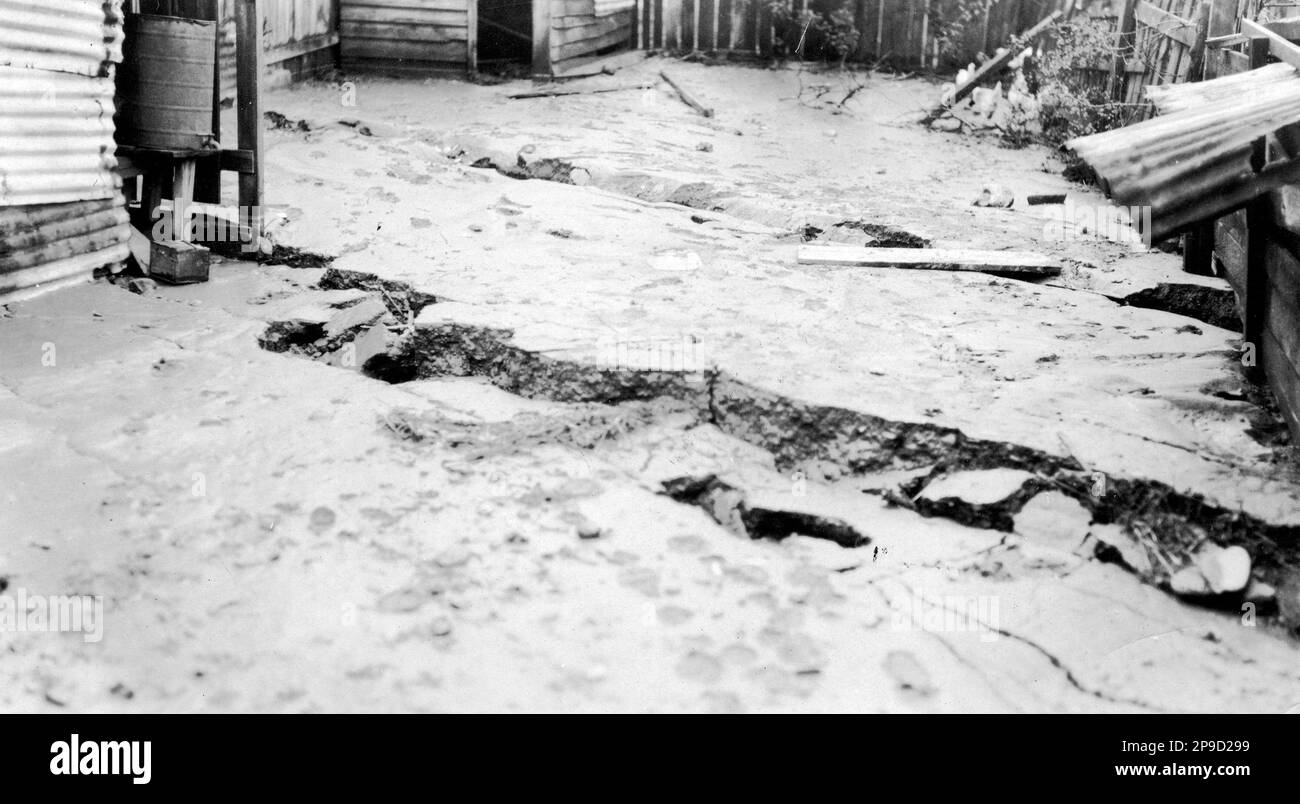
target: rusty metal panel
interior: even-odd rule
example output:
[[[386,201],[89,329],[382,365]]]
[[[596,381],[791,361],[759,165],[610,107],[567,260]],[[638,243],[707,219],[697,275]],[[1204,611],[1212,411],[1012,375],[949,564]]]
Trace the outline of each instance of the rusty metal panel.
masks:
[[[122,33],[122,0],[54,0],[48,3],[37,0],[0,0],[0,65],[72,73],[87,76],[107,76],[108,65],[121,61]]]
[[[89,279],[97,269],[126,258],[129,224],[116,167],[113,120],[114,64],[121,60],[122,30],[121,0],[0,0],[0,126],[0,300],[9,301],[69,283]]]
[[[0,207],[106,198],[114,197],[120,184],[113,170],[116,165],[113,131],[113,79],[0,66]]]

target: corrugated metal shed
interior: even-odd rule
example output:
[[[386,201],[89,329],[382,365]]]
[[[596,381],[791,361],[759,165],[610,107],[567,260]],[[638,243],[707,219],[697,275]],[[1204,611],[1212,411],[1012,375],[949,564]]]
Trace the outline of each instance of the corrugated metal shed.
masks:
[[[114,64],[122,58],[122,0],[0,0],[0,138],[0,299],[5,301],[90,277],[96,269],[126,259],[129,226],[116,168],[113,120]]]

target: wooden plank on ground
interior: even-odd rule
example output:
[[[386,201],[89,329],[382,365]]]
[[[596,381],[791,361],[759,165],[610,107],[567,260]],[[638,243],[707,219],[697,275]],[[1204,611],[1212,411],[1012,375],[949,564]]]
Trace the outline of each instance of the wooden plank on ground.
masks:
[[[811,265],[836,265],[958,271],[972,271],[1035,276],[1054,276],[1061,272],[1060,264],[1047,256],[1030,252],[992,251],[965,249],[874,248],[851,245],[806,245],[798,247],[797,263]]]

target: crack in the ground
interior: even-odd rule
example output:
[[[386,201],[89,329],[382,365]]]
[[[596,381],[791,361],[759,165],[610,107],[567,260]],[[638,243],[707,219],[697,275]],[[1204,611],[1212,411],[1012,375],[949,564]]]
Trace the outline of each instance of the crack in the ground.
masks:
[[[978,624],[989,631],[1017,642],[1031,648],[1042,656],[1056,669],[1060,672],[1070,686],[1079,692],[1109,703],[1134,706],[1150,711],[1163,712],[1168,710],[1137,699],[1119,697],[1084,685],[1059,656],[1033,640],[1004,628],[996,624],[978,620]],[[926,602],[952,615],[968,618],[973,614],[967,610],[954,609],[941,602],[928,601]],[[913,598],[917,598],[917,592],[901,580],[894,580]],[[883,590],[878,590],[886,597],[892,609],[892,602]]]
[[[385,372],[368,361],[362,370],[381,379],[482,376],[498,388],[520,396],[564,403],[620,404],[668,399],[723,433],[770,452],[780,471],[795,471],[808,462],[828,462],[851,477],[887,470],[928,468],[928,473],[900,485],[898,492],[884,494],[886,500],[928,516],[939,516],[974,527],[1011,531],[1014,516],[1039,490],[1056,489],[1083,506],[1097,524],[1115,523],[1136,534],[1148,535],[1165,553],[1186,560],[1204,543],[1244,546],[1251,555],[1258,576],[1275,585],[1300,569],[1300,525],[1274,525],[1238,510],[1222,508],[1195,492],[1181,492],[1164,483],[1147,479],[1104,477],[1104,492],[1097,493],[1097,475],[1074,459],[1011,443],[969,437],[959,429],[928,423],[894,421],[860,411],[803,402],[758,388],[715,368],[700,373],[611,367],[529,351],[513,344],[509,329],[442,323],[410,328],[384,357]],[[997,504],[976,507],[956,501],[917,501],[918,494],[929,482],[955,471],[1014,468],[1032,473],[1036,480]],[[363,274],[330,270],[328,287],[361,287],[411,299],[412,289]],[[1162,565],[1141,577],[1167,590],[1173,568]],[[431,294],[417,294],[411,310],[436,302]]]

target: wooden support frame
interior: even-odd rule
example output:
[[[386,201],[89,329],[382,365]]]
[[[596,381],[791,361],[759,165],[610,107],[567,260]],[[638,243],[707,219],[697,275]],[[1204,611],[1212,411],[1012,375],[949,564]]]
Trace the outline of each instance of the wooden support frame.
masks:
[[[1267,311],[1268,279],[1266,264],[1268,234],[1271,224],[1268,198],[1261,195],[1246,206],[1246,273],[1243,306],[1243,337],[1247,347],[1254,350],[1257,364],[1252,373],[1262,377],[1262,351]],[[1272,49],[1272,39],[1266,36],[1255,36],[1249,43],[1250,68],[1256,69],[1265,65]],[[1262,137],[1253,143],[1251,163],[1256,173],[1264,169],[1267,157],[1267,140]],[[1243,32],[1255,33],[1246,28],[1247,20],[1243,20]]]
[[[479,18],[478,0],[467,0],[467,51],[466,55],[467,73],[471,76],[477,73],[477,35],[479,24]],[[534,4],[541,0],[533,0]]]
[[[255,231],[260,232],[260,208],[262,204],[264,187],[261,162],[264,151],[264,138],[261,107],[261,84],[263,72],[263,49],[261,15],[261,0],[235,0],[235,16],[237,35],[237,62],[238,144],[240,151],[252,151],[254,163],[252,172],[239,174],[239,206],[249,211],[249,223]]]
[[[1251,37],[1252,54],[1258,40],[1262,39],[1266,40],[1268,47],[1268,54],[1300,70],[1300,45],[1291,42],[1281,34],[1251,20],[1243,19],[1241,23],[1243,34]],[[1252,67],[1256,66],[1252,55]]]

